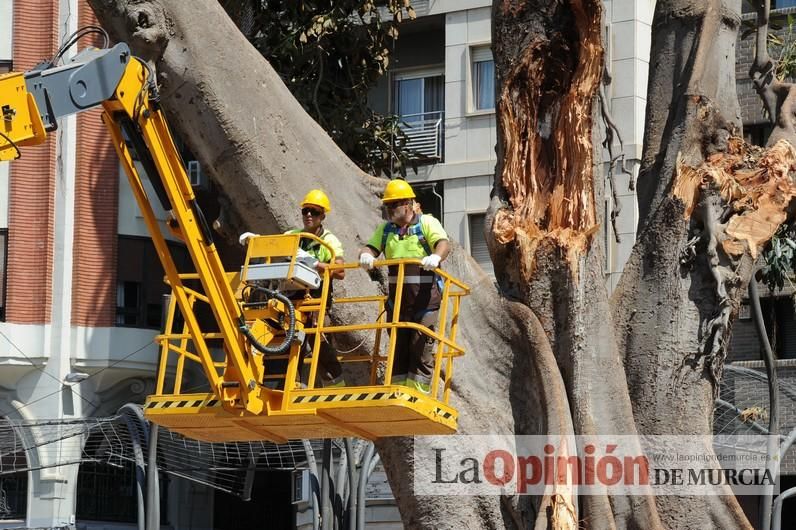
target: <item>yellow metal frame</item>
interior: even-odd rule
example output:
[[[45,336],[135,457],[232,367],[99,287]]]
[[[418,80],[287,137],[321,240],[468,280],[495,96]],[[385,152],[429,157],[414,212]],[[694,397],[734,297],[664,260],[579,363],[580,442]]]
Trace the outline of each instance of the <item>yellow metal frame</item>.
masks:
[[[465,285],[442,270],[438,272],[444,282],[439,323],[435,331],[416,323],[399,321],[400,295],[406,264],[420,265],[420,260],[388,260],[377,262],[377,266],[394,265],[398,267],[395,308],[391,322],[385,319],[387,296],[335,297],[334,304],[353,304],[373,308],[374,320],[368,323],[334,325],[328,322],[326,312],[330,274],[335,270],[357,268],[357,264],[332,264],[325,272],[321,297],[296,300],[296,319],[301,322],[316,321],[315,327],[305,327],[303,331],[308,335],[366,332],[375,332],[373,347],[369,354],[338,356],[342,363],[364,363],[368,366],[369,380],[367,386],[319,388],[315,386],[321,340],[315,340],[312,355],[304,361],[310,367],[306,388],[298,388],[295,383],[300,345],[296,344],[288,354],[268,358],[289,360],[283,390],[263,390],[281,396],[280,400],[266,400],[271,405],[264,414],[254,415],[243,412],[231,414],[221,408],[220,402],[209,393],[182,393],[182,384],[190,365],[202,361],[186,347],[191,338],[185,327],[180,331],[173,327],[177,303],[171,302],[166,329],[158,338],[162,348],[156,393],[148,398],[145,410],[149,419],[191,437],[211,441],[268,439],[279,442],[296,438],[351,436],[373,439],[389,436],[455,433],[458,415],[449,402],[454,360],[465,352],[456,342],[461,299],[470,292]],[[430,395],[403,386],[389,384],[394,361],[395,334],[389,331],[399,328],[413,328],[433,338],[437,343]],[[260,257],[261,247],[253,237],[246,257]],[[286,237],[280,252],[289,252],[296,244],[293,235]],[[189,292],[193,301],[205,301],[199,293]],[[242,276],[229,273],[233,284]],[[217,362],[214,369],[224,370],[224,362]],[[384,332],[389,333],[391,339],[384,341]],[[217,338],[215,334],[206,334],[207,339]],[[187,281],[196,275],[182,275]],[[278,239],[284,236],[258,236]],[[278,248],[270,243],[268,248]]]
[[[0,143],[0,161],[6,161],[16,159],[18,154],[9,140],[18,147],[22,147],[40,144],[46,140],[46,132],[33,96],[27,90],[23,73],[9,73],[0,76],[0,102],[12,112],[7,115],[0,116]]]

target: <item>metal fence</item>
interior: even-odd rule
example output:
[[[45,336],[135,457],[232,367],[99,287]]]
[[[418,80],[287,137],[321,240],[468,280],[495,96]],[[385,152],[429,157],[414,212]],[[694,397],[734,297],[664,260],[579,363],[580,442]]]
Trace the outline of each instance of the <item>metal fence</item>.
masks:
[[[434,111],[400,116],[400,127],[408,139],[407,148],[415,154],[431,159],[442,160],[444,151],[444,111]]]

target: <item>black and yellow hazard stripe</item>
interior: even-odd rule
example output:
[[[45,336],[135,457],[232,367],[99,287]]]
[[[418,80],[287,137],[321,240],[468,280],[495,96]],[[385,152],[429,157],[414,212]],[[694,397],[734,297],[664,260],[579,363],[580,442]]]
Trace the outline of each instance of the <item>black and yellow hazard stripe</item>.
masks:
[[[329,394],[325,395],[315,394],[317,395],[299,395],[293,397],[292,402],[296,404],[309,403],[345,402],[350,401],[364,401],[385,400],[394,397],[392,393],[386,392],[361,392],[359,393]]]
[[[435,410],[435,414],[444,418],[445,419],[450,419],[453,415],[450,411],[446,411],[440,408],[436,408]]]
[[[327,403],[361,401],[397,400],[406,401],[410,403],[415,403],[419,401],[418,397],[407,393],[399,392],[350,392],[346,393],[303,395],[293,395],[292,404]],[[433,410],[435,414],[447,420],[453,417],[453,413],[447,410],[438,407]]]
[[[155,409],[168,409],[189,408],[193,408],[202,406],[207,407],[219,406],[219,400],[215,398],[206,399],[176,400],[165,400],[149,401],[146,403],[144,408],[148,410]]]

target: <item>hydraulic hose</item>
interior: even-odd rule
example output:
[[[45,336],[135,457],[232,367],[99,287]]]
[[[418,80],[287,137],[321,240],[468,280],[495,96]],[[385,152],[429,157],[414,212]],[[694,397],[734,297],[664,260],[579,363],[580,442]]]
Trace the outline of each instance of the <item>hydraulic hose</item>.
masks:
[[[255,337],[246,323],[244,317],[241,316],[239,328],[255,349],[264,354],[281,354],[288,350],[295,336],[295,308],[290,299],[280,292],[262,287],[256,286],[251,286],[252,289],[265,293],[268,299],[274,298],[280,301],[287,307],[288,321],[288,329],[285,334],[285,340],[278,346],[271,347],[263,344]]]

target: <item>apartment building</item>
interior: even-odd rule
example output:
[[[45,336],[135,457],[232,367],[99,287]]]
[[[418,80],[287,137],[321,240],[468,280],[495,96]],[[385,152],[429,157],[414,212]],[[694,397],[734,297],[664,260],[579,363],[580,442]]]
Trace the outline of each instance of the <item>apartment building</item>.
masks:
[[[492,268],[483,235],[484,217],[488,204],[496,160],[495,149],[496,140],[494,64],[491,53],[491,2],[487,0],[414,0],[412,4],[418,15],[417,20],[402,24],[390,71],[371,95],[371,105],[376,110],[400,115],[412,147],[434,161],[420,167],[417,175],[410,171],[407,177],[417,191],[424,210],[439,217],[451,237],[467,248],[486,271],[491,272]],[[606,57],[614,79],[607,91],[614,119],[622,136],[626,168],[637,176],[643,140],[651,24],[655,0],[607,0],[605,4]],[[609,230],[602,234],[607,244],[606,285],[613,289],[632,248],[638,216],[634,193],[630,188],[628,175],[617,175],[621,212],[617,221],[620,243]],[[613,208],[609,197],[605,197],[602,206],[608,212]]]

